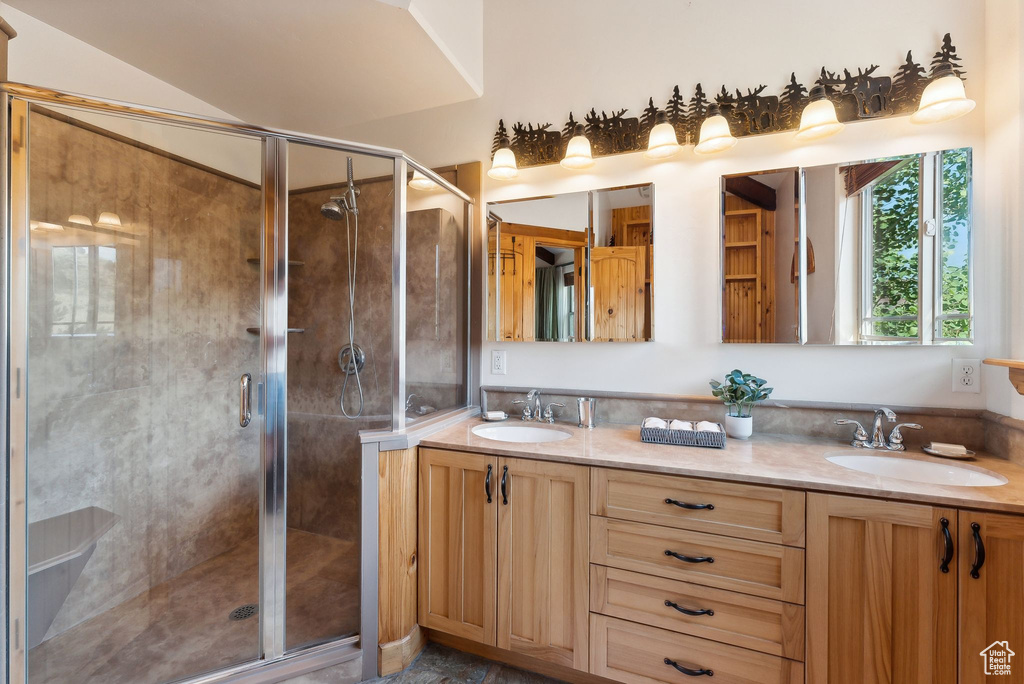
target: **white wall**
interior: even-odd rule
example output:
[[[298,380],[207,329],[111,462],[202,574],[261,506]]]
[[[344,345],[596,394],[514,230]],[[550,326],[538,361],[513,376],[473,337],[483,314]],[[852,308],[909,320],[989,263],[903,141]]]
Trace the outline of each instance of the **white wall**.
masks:
[[[999,355],[1020,359],[1024,358],[1024,233],[1021,192],[1024,187],[1024,123],[1020,114],[1024,103],[1024,14],[1018,0],[988,0],[986,22],[986,65],[984,76],[990,85],[986,99],[985,118],[988,153],[984,162],[988,183],[983,187],[982,200],[988,213],[990,225],[1004,228],[998,240],[992,240],[988,253],[982,255],[987,268],[996,271],[991,275],[1005,294],[995,311],[990,333],[999,339]],[[988,387],[988,409],[1024,419],[1024,398],[1014,392],[1006,379],[1006,369],[987,368],[984,377]]]
[[[4,3],[0,3],[0,13],[19,35],[9,43],[8,80],[32,85],[223,119],[234,119],[231,115],[131,65],[95,48]],[[73,113],[77,118],[252,182],[259,182],[261,170],[260,147],[235,138],[173,127],[142,124],[134,120],[84,113]]]
[[[760,1],[736,0],[726,10],[715,0],[649,0],[643,4],[603,0],[486,0],[484,11],[484,97],[476,100],[354,126],[343,134],[351,139],[400,148],[434,166],[488,158],[496,120],[562,123],[569,113],[629,106],[635,114],[651,95],[662,105],[676,83],[688,97],[698,80],[708,92],[763,83],[778,91],[794,69],[802,82],[810,83],[823,63],[832,69],[880,64],[883,72],[893,73],[909,48],[925,64],[947,30],[967,64],[969,94],[980,102],[977,111],[958,121],[927,128],[912,127],[905,118],[851,125],[839,136],[816,145],[797,146],[788,133],[747,139],[719,158],[697,159],[690,148],[668,163],[650,163],[639,154],[600,159],[590,172],[572,173],[555,166],[524,170],[515,183],[486,182],[487,200],[508,199],[652,181],[656,184],[655,343],[582,345],[535,343],[485,345],[481,370],[484,383],[707,394],[707,379],[740,365],[773,381],[778,399],[838,400],[990,408],[1024,417],[1024,401],[1013,394],[1002,369],[985,369],[983,395],[951,393],[949,359],[965,351],[948,348],[812,348],[719,345],[718,300],[707,284],[718,280],[718,176],[795,165],[808,166],[885,155],[967,146],[975,149],[977,251],[978,343],[971,357],[1024,355],[1024,239],[1021,235],[1021,32],[1021,12],[1016,0],[965,3],[958,0],[861,1],[854,12],[837,16],[836,5],[815,0],[791,0],[766,14]],[[92,94],[217,115],[195,98],[67,37],[1,5],[0,11],[22,35],[11,43],[11,78]],[[492,376],[487,372],[490,348],[509,349],[509,376]]]
[[[787,134],[742,139],[737,147],[717,158],[697,158],[690,147],[673,160],[655,164],[636,154],[599,159],[591,171],[573,173],[554,166],[523,170],[515,183],[487,182],[487,199],[506,199],[652,181],[656,184],[655,341],[651,343],[582,345],[531,343],[485,345],[481,369],[483,383],[708,394],[707,380],[738,366],[770,379],[778,398],[970,407],[986,407],[986,395],[951,393],[950,359],[966,351],[948,348],[840,348],[720,344],[718,297],[710,283],[718,283],[718,187],[720,175],[791,166],[808,166],[887,155],[966,146],[974,147],[976,187],[983,189],[992,170],[985,144],[987,59],[998,54],[987,48],[985,3],[951,0],[863,1],[853,13],[816,0],[792,0],[764,13],[763,3],[750,0],[732,2],[657,0],[626,4],[612,0],[489,0],[485,6],[485,94],[479,100],[355,126],[346,137],[396,146],[433,165],[488,158],[496,120],[563,123],[571,109],[578,118],[591,107],[641,109],[651,95],[662,105],[677,83],[688,98],[698,80],[708,92],[763,83],[779,91],[794,69],[802,83],[812,82],[823,63],[833,69],[880,64],[882,72],[893,73],[911,48],[917,60],[927,63],[949,30],[968,70],[968,91],[980,103],[976,112],[960,120],[931,127],[913,127],[906,117],[849,125],[842,134],[819,144],[800,146]],[[992,203],[987,195],[976,206],[978,269],[978,345],[968,353],[977,358],[1009,353],[1000,268],[988,268],[1003,252],[1009,224],[987,220]],[[489,349],[508,349],[508,376],[489,375]],[[1006,384],[1005,371],[985,372],[985,386]],[[994,408],[1007,406],[1003,391]]]

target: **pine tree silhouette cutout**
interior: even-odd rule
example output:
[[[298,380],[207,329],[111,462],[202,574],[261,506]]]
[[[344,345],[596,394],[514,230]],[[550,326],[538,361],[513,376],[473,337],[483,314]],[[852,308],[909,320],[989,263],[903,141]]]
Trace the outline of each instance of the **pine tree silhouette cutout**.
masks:
[[[666,115],[676,132],[677,137],[685,142],[687,134],[688,124],[688,109],[685,101],[680,92],[678,84],[673,89],[673,93],[666,104],[665,109]]]
[[[913,60],[912,53],[908,51],[905,62],[898,69],[893,81],[893,100],[897,108],[905,104],[916,102],[926,82],[925,69]]]
[[[695,89],[694,93],[689,102],[687,123],[686,128],[689,142],[694,143],[697,141],[700,126],[706,116],[707,108],[710,103],[705,94],[700,83],[697,83]]]
[[[794,127],[798,124],[799,118],[806,104],[808,90],[795,79],[795,72],[791,72],[791,80],[784,89],[780,101],[780,129]]]
[[[649,105],[643,110],[643,114],[640,120],[640,124],[641,136],[646,136],[655,125],[655,119],[659,110],[653,103],[653,98],[649,98]]]
[[[506,129],[502,119],[499,119],[499,123],[498,128],[494,136],[492,144],[491,154],[492,158],[500,145],[501,139],[508,137]]]
[[[575,120],[572,112],[571,111],[569,117],[561,132],[562,140],[565,143],[572,138],[577,123]]]
[[[934,55],[930,66],[933,68],[937,65],[943,63],[949,63],[953,68],[954,73],[962,80],[965,76],[965,72],[962,67],[962,60],[956,53],[956,48],[951,42],[951,37],[948,32],[943,39],[941,49]]]

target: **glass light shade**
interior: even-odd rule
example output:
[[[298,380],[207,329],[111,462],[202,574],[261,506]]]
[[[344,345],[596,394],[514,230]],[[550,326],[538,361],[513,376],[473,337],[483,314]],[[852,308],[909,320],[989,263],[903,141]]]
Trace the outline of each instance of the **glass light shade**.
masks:
[[[650,132],[648,149],[644,152],[644,156],[650,159],[661,159],[669,157],[677,153],[682,148],[678,143],[674,127],[669,122],[663,122],[654,126]]]
[[[64,231],[63,225],[40,221],[32,220],[30,222],[30,230],[40,232],[53,232]]]
[[[501,147],[495,152],[492,165],[488,172],[488,176],[497,180],[508,180],[517,177],[518,173],[515,156],[512,150],[508,147]]]
[[[938,78],[930,82],[923,91],[918,109],[910,118],[911,122],[920,124],[941,122],[957,118],[966,114],[973,110],[976,104],[973,100],[967,98],[964,85],[961,79],[954,74],[949,74]]]
[[[797,140],[806,141],[827,137],[838,133],[844,128],[844,124],[838,121],[834,104],[829,99],[820,99],[809,103],[802,112],[799,129],[795,136]]]
[[[570,140],[567,146],[566,153],[560,164],[564,168],[576,170],[590,168],[594,163],[592,155],[590,142],[582,131],[582,125],[577,125],[575,135]]]
[[[431,191],[437,189],[438,187],[437,183],[423,175],[419,170],[414,169],[412,176],[408,184],[411,188],[422,191]]]
[[[101,212],[101,213],[96,222],[96,226],[115,227],[120,228],[122,225],[119,217],[116,213],[110,212]]]
[[[701,125],[699,141],[693,150],[699,154],[709,154],[723,151],[732,148],[737,142],[736,138],[732,135],[725,117],[720,114],[715,114],[706,118]]]
[[[84,215],[75,214],[69,216],[68,221],[70,223],[88,226],[93,226],[92,222],[90,218]]]

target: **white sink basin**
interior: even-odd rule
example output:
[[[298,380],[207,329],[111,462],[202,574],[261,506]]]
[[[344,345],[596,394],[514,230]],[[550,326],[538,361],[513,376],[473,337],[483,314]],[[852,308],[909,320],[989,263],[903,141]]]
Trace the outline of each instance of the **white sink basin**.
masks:
[[[886,455],[875,455],[855,454],[845,451],[825,454],[827,460],[842,467],[870,474],[928,484],[977,487],[998,486],[1006,484],[1008,480],[1000,474],[985,469]]]
[[[568,431],[552,427],[541,427],[522,425],[501,425],[497,426],[485,425],[480,425],[472,429],[473,433],[480,437],[503,442],[526,443],[540,443],[561,441],[570,438],[573,433]]]

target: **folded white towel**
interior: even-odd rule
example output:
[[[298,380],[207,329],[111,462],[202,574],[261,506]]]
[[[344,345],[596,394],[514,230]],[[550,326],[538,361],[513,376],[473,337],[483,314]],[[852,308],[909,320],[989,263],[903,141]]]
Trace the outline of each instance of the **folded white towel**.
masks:
[[[721,430],[718,424],[708,421],[701,421],[696,424],[696,430],[700,431],[715,432],[720,432]]]
[[[688,421],[672,420],[669,425],[669,429],[676,430],[685,430],[690,431],[694,430],[694,426],[692,422]]]
[[[654,417],[647,417],[643,422],[642,427],[649,428],[656,428],[665,429],[667,426],[666,421],[660,418]]]

